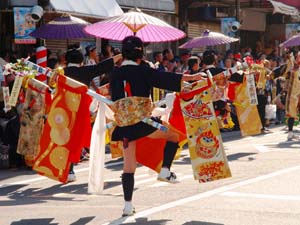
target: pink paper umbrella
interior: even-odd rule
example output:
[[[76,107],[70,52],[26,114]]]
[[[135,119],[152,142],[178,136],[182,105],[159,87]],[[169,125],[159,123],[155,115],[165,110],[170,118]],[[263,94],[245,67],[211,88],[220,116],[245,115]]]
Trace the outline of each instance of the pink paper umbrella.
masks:
[[[285,48],[289,47],[298,46],[300,45],[300,34],[296,34],[298,35],[294,35],[284,42],[279,45],[281,47],[285,47]]]
[[[135,35],[145,42],[159,42],[172,41],[177,40],[184,37],[185,33],[182,31],[157,18],[144,13],[140,10],[136,8],[136,9],[130,11],[119,16],[110,18],[106,20],[90,25],[84,28],[85,31],[90,34],[97,37],[102,38],[119,41],[121,41],[128,36]]]
[[[90,35],[89,35],[83,31],[83,28],[89,24],[89,23],[79,18],[71,16],[67,14],[65,14],[60,17],[56,18],[48,23],[43,25],[42,25],[34,31],[30,33],[30,36],[38,38],[47,39],[64,39],[79,38],[83,38],[90,37]]]
[[[205,30],[201,36],[197,37],[194,38],[188,41],[179,47],[180,48],[197,48],[209,46],[214,46],[218,45],[227,44],[234,42],[239,41],[239,39],[230,37],[225,35],[221,33],[216,32],[212,32],[208,30]]]

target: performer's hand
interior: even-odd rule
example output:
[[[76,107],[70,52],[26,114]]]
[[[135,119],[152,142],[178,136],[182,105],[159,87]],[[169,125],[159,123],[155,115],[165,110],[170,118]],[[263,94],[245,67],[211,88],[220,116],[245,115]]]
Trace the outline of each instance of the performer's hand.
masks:
[[[182,79],[184,81],[197,81],[203,79],[203,77],[207,76],[205,73],[201,72],[191,75],[187,74],[183,74]]]
[[[118,54],[114,56],[113,57],[114,63],[116,63],[120,60],[122,59],[122,54]]]
[[[199,73],[194,74],[195,78],[194,80],[200,80],[207,77],[207,74],[203,72],[199,72]]]

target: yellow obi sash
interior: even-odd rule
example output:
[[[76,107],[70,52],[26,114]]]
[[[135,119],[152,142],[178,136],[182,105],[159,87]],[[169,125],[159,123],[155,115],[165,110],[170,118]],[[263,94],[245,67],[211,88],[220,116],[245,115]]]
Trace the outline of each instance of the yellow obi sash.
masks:
[[[146,97],[131,96],[133,97],[128,97],[120,99],[114,102],[111,108],[114,112],[115,124],[121,127],[128,126],[135,124],[143,120],[143,119],[151,117],[151,114],[154,108],[154,106],[150,98]]]

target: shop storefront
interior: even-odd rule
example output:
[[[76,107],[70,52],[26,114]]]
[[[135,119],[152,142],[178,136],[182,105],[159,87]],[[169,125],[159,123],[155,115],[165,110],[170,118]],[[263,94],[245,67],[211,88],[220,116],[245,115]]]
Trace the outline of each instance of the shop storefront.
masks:
[[[66,49],[67,44],[78,43],[86,43],[97,42],[99,46],[101,41],[96,41],[96,38],[61,40],[42,40],[29,37],[27,34],[36,28],[66,13],[79,17],[91,23],[93,23],[112,16],[120,15],[123,11],[115,0],[99,0],[95,1],[73,0],[8,0],[6,1],[2,0],[0,6],[0,29],[1,35],[0,44],[0,52],[6,52],[15,53],[17,58],[25,56],[39,46],[44,45],[54,53],[61,49]],[[40,18],[35,21],[29,20],[32,12],[35,6],[40,6],[42,10],[39,13]]]

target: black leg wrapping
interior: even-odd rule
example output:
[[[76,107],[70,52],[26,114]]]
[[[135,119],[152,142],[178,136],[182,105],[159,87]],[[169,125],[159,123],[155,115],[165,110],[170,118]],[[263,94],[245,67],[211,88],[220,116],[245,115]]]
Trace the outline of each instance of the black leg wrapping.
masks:
[[[288,131],[293,131],[294,121],[296,119],[292,118],[288,118]]]
[[[134,173],[123,173],[122,176],[122,182],[124,197],[125,201],[131,201],[132,199],[133,192],[134,186]]]
[[[164,151],[164,155],[163,160],[162,167],[166,167],[170,169],[171,166],[175,156],[178,148],[179,148],[179,146],[177,142],[172,142],[168,141],[165,146]]]

